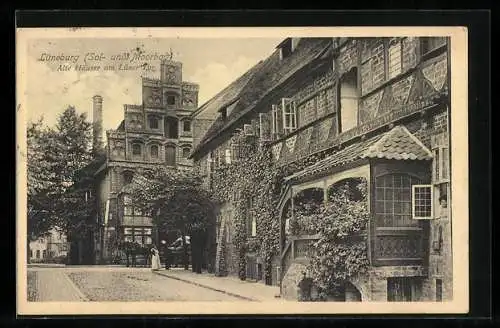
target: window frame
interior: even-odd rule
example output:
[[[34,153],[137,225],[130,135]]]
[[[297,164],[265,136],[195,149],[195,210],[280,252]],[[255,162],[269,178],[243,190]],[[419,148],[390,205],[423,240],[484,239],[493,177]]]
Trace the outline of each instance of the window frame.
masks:
[[[393,38],[388,41],[387,52],[387,66],[386,81],[389,81],[395,78],[403,73],[403,38]],[[398,72],[394,75],[391,75],[391,67],[395,66],[397,65],[391,65],[391,49],[394,47],[398,48],[397,52],[399,56],[399,68]]]
[[[192,129],[191,128],[191,121],[189,120],[184,120],[182,121],[183,123],[183,132],[186,133],[190,133]],[[188,129],[185,128],[188,127]]]
[[[182,157],[183,159],[187,159],[188,158],[190,153],[191,153],[191,147],[189,146],[183,146],[181,147]],[[187,149],[187,154],[185,154],[185,153]]]
[[[150,146],[150,157],[154,159],[158,159],[159,157],[160,150],[159,149],[160,147],[158,146],[160,145],[154,144]],[[153,154],[153,148],[157,149],[156,150],[156,155]]]
[[[166,104],[169,106],[175,106],[177,103],[177,99],[176,95],[171,94],[167,94],[166,97]],[[169,99],[173,99],[173,102],[169,102]]]
[[[412,201],[412,218],[415,220],[425,220],[434,219],[434,194],[433,185],[431,184],[414,184],[416,185],[412,185],[412,195],[411,193]],[[414,190],[418,188],[423,189],[427,189],[429,190],[430,198],[429,207],[430,205],[429,212],[430,212],[429,216],[416,216],[416,204],[417,199],[416,194],[417,196],[416,190]]]
[[[281,108],[282,112],[283,126],[283,135],[285,136],[293,132],[298,128],[297,115],[297,106],[295,100],[288,98],[282,98]]]
[[[154,115],[149,115],[148,118],[148,125],[151,130],[159,130],[160,128],[160,119]],[[156,122],[155,127],[153,126],[152,122]]]
[[[375,220],[377,228],[412,228],[418,226],[417,221],[413,220],[413,205],[412,201],[413,197],[413,186],[422,184],[420,178],[411,174],[405,173],[388,173],[375,177],[375,187],[374,212]],[[409,178],[409,183],[408,187],[402,186],[397,187],[393,184],[398,180],[393,180],[396,178]],[[410,194],[410,197],[406,199],[396,199],[395,194],[398,192],[406,192]],[[389,216],[391,219],[392,225],[386,225],[385,222]],[[379,202],[383,202],[383,211],[379,211]],[[396,212],[396,202],[400,207],[400,212]],[[405,211],[406,208],[404,204],[409,207],[409,211]],[[387,177],[391,177],[390,181],[386,181]],[[383,218],[383,222],[379,221],[381,216]],[[383,185],[380,183],[383,178]],[[386,209],[392,210],[389,213]],[[390,199],[385,196],[391,196]],[[386,186],[386,182],[390,184]]]
[[[175,166],[177,163],[177,146],[176,146],[172,144],[167,144],[165,147],[165,164],[168,166]],[[173,159],[173,163],[170,163],[168,154],[169,155],[170,155],[167,151],[168,149],[172,149]]]
[[[133,142],[132,145],[132,156],[137,157],[142,156],[143,151],[142,150],[142,144],[137,142]],[[136,150],[139,149],[139,151],[137,154]],[[138,147],[140,148],[135,148]]]
[[[231,164],[232,162],[232,149],[230,148],[226,148],[224,154],[224,163],[227,164]]]
[[[139,226],[140,227],[132,226],[127,226],[123,228],[123,238],[126,242],[127,241],[127,237],[131,237],[131,242],[135,242],[136,241],[136,237],[138,237],[142,239],[141,245],[151,245],[153,242],[153,232],[151,227]],[[151,242],[152,243],[147,243],[145,242],[147,238],[150,238]],[[131,233],[127,233],[125,229],[130,229]],[[146,229],[151,230],[150,233],[146,233]]]

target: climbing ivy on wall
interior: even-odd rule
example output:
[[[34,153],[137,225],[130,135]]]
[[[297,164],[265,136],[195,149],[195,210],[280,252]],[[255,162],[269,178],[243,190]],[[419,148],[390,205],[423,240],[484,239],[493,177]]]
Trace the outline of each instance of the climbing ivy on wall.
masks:
[[[233,223],[234,233],[232,241],[238,257],[238,271],[240,279],[246,279],[246,251],[255,251],[265,260],[264,271],[265,278],[269,278],[271,274],[271,261],[273,256],[279,252],[279,238],[280,234],[279,219],[276,214],[276,209],[280,193],[281,171],[273,166],[269,150],[264,147],[260,150],[256,149],[255,141],[243,135],[238,135],[234,137],[233,143],[238,145],[239,151],[239,161],[224,165],[215,171],[212,178],[212,191],[220,203],[230,202],[233,207]],[[255,216],[257,223],[257,236],[253,238],[247,236],[249,215]]]
[[[353,184],[351,179],[349,183],[342,184],[333,189],[328,198],[328,202],[321,204],[319,208],[309,213],[302,213],[298,215],[300,221],[298,225],[303,226],[305,230],[319,234],[319,239],[312,244],[312,259],[308,268],[321,293],[322,298],[341,293],[345,283],[362,274],[368,269],[368,261],[366,229],[369,218],[369,212],[367,198],[367,181],[359,179]]]
[[[277,208],[279,199],[284,183],[283,178],[307,167],[322,159],[329,154],[325,152],[311,155],[288,165],[277,165],[273,161],[270,149],[265,145],[258,150],[255,139],[240,134],[233,137],[233,144],[238,145],[239,153],[239,160],[230,164],[224,164],[215,170],[212,176],[212,192],[215,198],[221,203],[230,203],[233,207],[233,223],[234,233],[232,242],[235,247],[238,260],[238,274],[241,280],[246,279],[246,251],[257,252],[264,261],[264,280],[270,279],[272,272],[272,257],[279,254],[280,244],[280,220]],[[257,221],[257,233],[256,237],[247,236],[249,215],[255,216]],[[322,281],[322,285],[327,285],[322,277],[328,277],[319,268],[323,262],[319,261],[315,267],[317,272],[317,280]],[[316,215],[325,217],[325,222],[330,222],[332,218],[327,218],[334,209],[340,211],[334,206],[330,206],[321,214]],[[328,244],[333,238],[333,234],[325,234],[325,237],[319,240],[316,247],[321,248],[323,244]],[[307,231],[326,230],[326,226],[307,225]],[[312,222],[319,218],[314,218],[303,215],[304,221]],[[250,198],[252,206],[248,207]],[[328,267],[325,272],[330,272]],[[361,256],[359,261],[363,262]],[[363,216],[358,220],[363,220]]]

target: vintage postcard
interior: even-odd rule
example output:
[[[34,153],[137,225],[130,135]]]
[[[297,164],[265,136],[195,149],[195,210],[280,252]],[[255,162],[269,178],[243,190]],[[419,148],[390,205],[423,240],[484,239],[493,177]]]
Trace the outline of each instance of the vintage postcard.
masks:
[[[468,215],[467,29],[459,27],[408,27],[214,28],[22,28],[17,30],[17,300],[18,314],[277,314],[467,313],[469,304]]]

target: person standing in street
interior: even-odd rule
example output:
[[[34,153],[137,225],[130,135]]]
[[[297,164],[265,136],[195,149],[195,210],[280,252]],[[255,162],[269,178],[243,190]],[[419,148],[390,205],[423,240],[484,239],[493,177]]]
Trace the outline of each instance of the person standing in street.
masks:
[[[157,271],[159,270],[161,266],[160,261],[159,252],[155,245],[153,245],[151,249],[151,267],[152,271]]]

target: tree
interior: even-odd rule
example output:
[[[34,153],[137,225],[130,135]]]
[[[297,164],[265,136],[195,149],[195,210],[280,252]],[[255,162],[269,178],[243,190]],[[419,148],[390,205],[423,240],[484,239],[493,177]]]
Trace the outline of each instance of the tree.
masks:
[[[42,119],[36,122],[30,122],[27,129],[27,176],[28,198],[28,234],[34,238],[46,233],[51,227],[59,227],[67,233],[82,227],[83,218],[87,216],[91,208],[82,201],[88,185],[74,183],[83,177],[75,175],[92,160],[91,146],[91,123],[87,121],[86,114],[78,114],[75,108],[70,106],[59,115],[56,126],[52,128],[47,127]]]
[[[188,270],[188,258],[187,243],[185,239],[187,235],[199,236],[204,234],[207,230],[215,221],[215,212],[214,203],[209,193],[202,186],[202,178],[192,172],[163,168],[159,168],[152,173],[150,180],[146,180],[142,182],[136,180],[137,188],[133,189],[131,196],[133,202],[145,212],[151,215],[157,227],[168,230],[177,230],[181,232],[184,250],[184,267]],[[198,241],[195,241],[191,238],[196,245]]]

